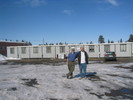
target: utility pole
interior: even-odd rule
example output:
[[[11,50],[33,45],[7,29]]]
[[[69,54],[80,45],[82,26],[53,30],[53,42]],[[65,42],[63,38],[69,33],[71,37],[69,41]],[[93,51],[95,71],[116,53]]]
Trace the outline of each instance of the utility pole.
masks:
[[[43,46],[44,44],[44,37],[43,39]]]

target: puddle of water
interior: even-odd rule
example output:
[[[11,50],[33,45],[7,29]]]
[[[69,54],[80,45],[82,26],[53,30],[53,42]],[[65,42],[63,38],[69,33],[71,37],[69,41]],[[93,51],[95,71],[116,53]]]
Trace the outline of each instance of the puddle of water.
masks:
[[[96,96],[100,99],[103,99],[101,98],[105,95],[102,95],[94,93],[90,93],[91,95],[95,95]]]
[[[99,76],[92,76],[87,78],[90,80],[93,81],[100,81],[101,80]]]
[[[35,87],[35,85],[39,85],[36,78],[32,79],[20,79],[26,82],[23,84],[31,87]]]
[[[133,71],[133,66],[126,67],[122,66],[114,66],[114,67],[118,68],[129,69],[132,73]]]
[[[116,77],[120,77],[124,78],[133,79],[133,77],[127,76],[123,76],[112,74],[107,74],[105,75]]]
[[[118,90],[111,90],[111,92],[109,93],[105,93],[106,96],[114,96],[112,97],[122,96],[122,98],[127,99],[133,99],[133,89],[123,88],[122,88]]]
[[[8,91],[16,91],[18,89],[15,87],[11,87],[13,88],[8,89]]]
[[[49,98],[49,100],[64,100],[62,99],[61,99]],[[81,100],[77,98],[73,98],[71,99],[67,99],[70,100]]]
[[[50,98],[50,100],[57,100],[59,99]]]
[[[133,89],[122,88],[120,91],[125,94],[129,94],[133,95]]]
[[[83,89],[88,92],[92,90],[90,89]]]
[[[89,77],[87,77],[88,80],[95,81],[107,81],[103,79],[102,79],[98,76],[94,76],[96,75]]]

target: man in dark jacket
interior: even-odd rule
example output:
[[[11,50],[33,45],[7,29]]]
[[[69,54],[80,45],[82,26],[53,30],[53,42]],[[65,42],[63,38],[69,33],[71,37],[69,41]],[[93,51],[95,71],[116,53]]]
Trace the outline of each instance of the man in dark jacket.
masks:
[[[77,53],[78,62],[79,66],[80,74],[81,77],[85,77],[86,75],[86,70],[88,62],[88,55],[86,51],[85,52],[84,47],[80,47],[80,50],[78,54]]]

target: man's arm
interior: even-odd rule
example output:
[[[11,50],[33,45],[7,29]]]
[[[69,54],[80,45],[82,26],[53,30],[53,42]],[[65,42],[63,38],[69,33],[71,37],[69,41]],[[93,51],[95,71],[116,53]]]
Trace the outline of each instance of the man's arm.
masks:
[[[66,63],[68,66],[68,61],[69,61],[67,57]]]
[[[79,52],[76,52],[75,60],[79,55]]]
[[[86,56],[87,64],[88,64],[89,57],[87,53],[88,52],[85,52]]]
[[[86,51],[87,60],[89,57],[87,52]]]
[[[66,62],[67,65],[69,60],[70,54],[69,52]]]

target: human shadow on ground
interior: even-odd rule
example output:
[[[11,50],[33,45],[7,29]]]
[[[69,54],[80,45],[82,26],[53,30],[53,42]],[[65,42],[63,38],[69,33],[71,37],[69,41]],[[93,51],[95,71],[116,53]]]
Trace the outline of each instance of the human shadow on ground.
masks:
[[[87,72],[85,77],[87,77],[96,76],[97,72]],[[80,74],[78,74],[73,77],[73,78],[77,78],[81,77]]]

